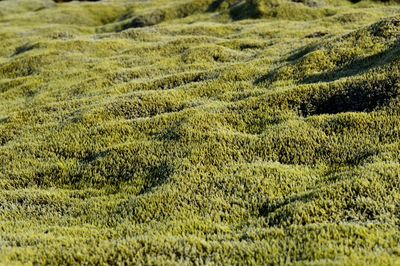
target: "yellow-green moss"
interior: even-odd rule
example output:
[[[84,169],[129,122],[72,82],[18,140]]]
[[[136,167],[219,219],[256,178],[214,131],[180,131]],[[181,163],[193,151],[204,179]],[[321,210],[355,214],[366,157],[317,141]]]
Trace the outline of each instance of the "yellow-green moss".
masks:
[[[395,2],[363,1],[352,3],[348,1],[232,0],[166,0],[136,1],[118,0],[58,3],[48,0],[2,0],[0,4],[0,264],[51,264],[122,265],[126,264],[321,265],[394,265],[400,263],[400,181],[400,119],[399,106],[400,86],[399,5]]]

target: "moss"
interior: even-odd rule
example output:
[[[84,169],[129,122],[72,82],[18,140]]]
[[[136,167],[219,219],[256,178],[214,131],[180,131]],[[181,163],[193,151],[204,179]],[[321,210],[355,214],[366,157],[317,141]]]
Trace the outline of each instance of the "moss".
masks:
[[[347,34],[333,40],[325,40],[321,43],[316,45],[305,47],[300,51],[294,54],[289,57],[290,62],[270,75],[272,80],[281,80],[286,79],[301,80],[306,83],[321,80],[331,80],[345,76],[349,76],[393,62],[398,60],[398,47],[396,43],[396,37],[398,33],[395,26],[399,18],[395,17],[384,20],[358,31]]]
[[[122,264],[333,265],[393,265],[399,262],[400,188],[398,184],[400,155],[399,82],[399,6],[396,2],[364,1],[355,4],[345,0],[203,1],[183,0],[131,1],[119,0],[59,3],[49,0],[22,1],[2,0],[0,7],[0,264]]]

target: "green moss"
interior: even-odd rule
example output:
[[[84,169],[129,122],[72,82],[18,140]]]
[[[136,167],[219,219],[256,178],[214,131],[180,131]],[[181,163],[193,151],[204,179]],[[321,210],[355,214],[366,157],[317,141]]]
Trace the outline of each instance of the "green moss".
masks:
[[[329,265],[394,265],[399,263],[400,188],[398,184],[400,155],[399,68],[399,6],[397,2],[361,1],[355,4],[345,0],[305,1],[273,0],[238,1],[186,0],[129,1],[121,0],[57,3],[49,0],[2,0],[0,7],[0,264],[126,264]]]

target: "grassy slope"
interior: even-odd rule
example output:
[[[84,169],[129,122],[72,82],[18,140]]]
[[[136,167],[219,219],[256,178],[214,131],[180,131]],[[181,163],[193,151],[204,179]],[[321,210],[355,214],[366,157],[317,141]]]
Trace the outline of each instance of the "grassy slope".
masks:
[[[305,1],[299,4],[284,0],[266,1],[214,1],[206,0],[146,1],[106,0],[92,3],[76,2],[56,4],[49,0],[2,0],[0,7],[0,263],[94,264],[131,262],[157,264],[191,263],[260,264],[400,264],[400,155],[399,68],[400,6],[363,1],[354,5],[346,1]]]

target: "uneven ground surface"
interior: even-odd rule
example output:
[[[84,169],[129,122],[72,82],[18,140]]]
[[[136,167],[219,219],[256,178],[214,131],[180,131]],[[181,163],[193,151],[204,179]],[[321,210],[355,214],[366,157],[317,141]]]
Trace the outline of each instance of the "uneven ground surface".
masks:
[[[334,1],[250,0],[246,1],[202,0],[107,0],[92,2],[55,3],[49,0],[0,0],[0,265],[21,264],[212,264],[377,265],[400,264],[400,5],[395,3]]]

